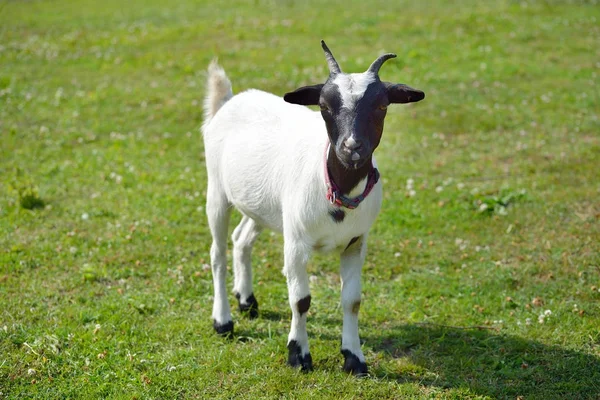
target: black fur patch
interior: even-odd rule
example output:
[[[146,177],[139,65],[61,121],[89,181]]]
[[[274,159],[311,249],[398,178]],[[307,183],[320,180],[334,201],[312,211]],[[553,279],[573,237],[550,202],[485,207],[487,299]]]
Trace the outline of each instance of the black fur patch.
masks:
[[[368,369],[366,363],[359,361],[358,357],[348,350],[342,350],[341,352],[344,356],[345,359],[343,368],[345,372],[351,373],[356,376],[362,377],[368,375]]]
[[[306,356],[302,356],[301,348],[296,340],[292,340],[287,344],[288,352],[288,365],[295,367],[299,367],[302,372],[308,372],[313,370],[312,362],[312,358],[309,352]]]
[[[298,311],[301,315],[305,313],[309,310],[311,302],[311,295],[308,295],[297,302],[297,307]]]
[[[360,239],[360,236],[358,236],[353,238],[352,238],[346,248],[347,249],[355,243]]]
[[[233,336],[233,332],[234,326],[233,321],[229,321],[229,322],[223,324],[219,324],[216,320],[213,320],[213,326],[217,334],[227,338],[232,338]]]
[[[254,319],[258,317],[258,303],[253,293],[246,299],[246,303],[241,301],[241,297],[239,293],[235,293],[235,296],[238,301],[239,309],[242,314],[247,314],[250,319]]]
[[[335,222],[340,223],[344,220],[345,216],[345,214],[343,210],[339,209],[336,209],[329,212],[330,216],[332,217]]]

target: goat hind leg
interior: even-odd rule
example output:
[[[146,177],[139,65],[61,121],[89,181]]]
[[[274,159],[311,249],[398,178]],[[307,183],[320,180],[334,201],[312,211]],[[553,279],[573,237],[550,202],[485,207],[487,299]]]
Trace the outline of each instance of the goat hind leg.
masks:
[[[229,302],[227,296],[226,284],[227,262],[226,256],[227,246],[227,236],[230,213],[231,213],[230,206],[224,194],[211,185],[209,180],[207,195],[207,205],[206,209],[208,221],[213,241],[210,250],[211,263],[214,291],[214,298],[212,315],[214,328],[217,333],[224,336],[231,336],[233,333],[233,324]]]
[[[262,229],[253,219],[244,215],[241,221],[232,234],[233,246],[234,287],[234,292],[238,302],[240,312],[246,314],[252,319],[258,317],[258,303],[253,293],[251,261],[251,254],[252,248]]]

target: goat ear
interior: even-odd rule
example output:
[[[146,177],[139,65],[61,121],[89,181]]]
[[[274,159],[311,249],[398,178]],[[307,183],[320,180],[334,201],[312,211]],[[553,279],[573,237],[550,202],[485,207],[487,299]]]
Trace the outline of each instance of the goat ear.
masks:
[[[292,92],[286,93],[284,96],[284,100],[289,103],[303,105],[318,105],[320,96],[321,90],[324,84],[316,84],[318,85],[307,86],[299,88]]]
[[[417,102],[423,100],[425,96],[424,92],[410,87],[406,85],[402,84],[395,84],[387,82],[384,82],[388,96],[389,103],[404,103]]]

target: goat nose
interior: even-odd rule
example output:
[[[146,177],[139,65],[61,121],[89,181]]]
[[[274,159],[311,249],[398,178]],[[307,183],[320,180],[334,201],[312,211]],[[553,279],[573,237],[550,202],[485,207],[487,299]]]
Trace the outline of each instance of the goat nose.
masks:
[[[361,147],[361,143],[357,142],[352,136],[347,139],[344,142],[345,147],[346,147],[350,150],[356,150],[360,148]]]

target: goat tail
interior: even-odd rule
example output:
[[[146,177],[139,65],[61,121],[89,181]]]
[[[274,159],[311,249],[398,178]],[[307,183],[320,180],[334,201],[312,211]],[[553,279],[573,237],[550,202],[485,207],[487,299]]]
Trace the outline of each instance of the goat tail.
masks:
[[[211,119],[226,102],[233,97],[233,95],[231,83],[224,70],[218,63],[217,59],[213,59],[208,68],[208,73],[206,87],[206,96],[204,102],[204,125],[208,124]]]

